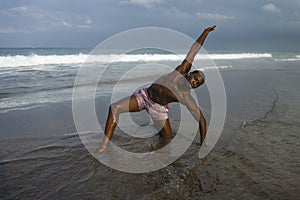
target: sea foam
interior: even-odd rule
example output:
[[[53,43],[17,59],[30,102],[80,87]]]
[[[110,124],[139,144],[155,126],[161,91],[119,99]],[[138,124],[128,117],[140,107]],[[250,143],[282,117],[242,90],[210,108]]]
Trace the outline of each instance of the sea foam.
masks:
[[[148,62],[171,61],[181,61],[185,58],[186,54],[181,54],[177,55],[173,54],[126,54],[92,55],[84,54],[62,55],[39,55],[33,54],[27,56],[23,55],[5,56],[0,56],[0,67],[13,67],[26,66],[49,65],[56,65],[63,64],[61,65],[74,64],[90,63],[97,62],[103,63],[126,62]],[[267,53],[261,53],[263,54],[255,53],[240,53],[236,54],[198,54],[195,59],[198,60],[205,60],[209,59],[216,60],[225,60],[242,59],[265,58],[271,58],[273,54]]]

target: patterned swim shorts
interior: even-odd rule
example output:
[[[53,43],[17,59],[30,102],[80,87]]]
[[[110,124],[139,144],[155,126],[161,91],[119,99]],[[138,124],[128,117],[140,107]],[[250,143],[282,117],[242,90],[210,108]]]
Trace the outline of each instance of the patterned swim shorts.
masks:
[[[145,89],[141,89],[136,93],[133,95],[136,97],[137,103],[138,101],[139,110],[143,110],[146,109],[152,119],[156,121],[159,121],[168,119],[168,106],[164,106],[152,101],[149,96],[147,90],[147,88],[143,88]]]

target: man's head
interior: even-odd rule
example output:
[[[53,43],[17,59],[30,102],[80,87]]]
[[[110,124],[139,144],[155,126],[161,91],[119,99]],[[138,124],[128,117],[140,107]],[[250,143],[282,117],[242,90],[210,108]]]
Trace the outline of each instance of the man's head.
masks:
[[[187,74],[186,78],[191,86],[192,88],[196,88],[202,85],[205,81],[205,77],[204,73],[198,70],[196,70]]]

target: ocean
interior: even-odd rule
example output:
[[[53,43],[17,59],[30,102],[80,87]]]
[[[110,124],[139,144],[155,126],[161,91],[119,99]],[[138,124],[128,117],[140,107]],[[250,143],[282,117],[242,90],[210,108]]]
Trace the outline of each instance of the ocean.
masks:
[[[201,69],[205,72],[217,68],[221,73],[226,91],[227,105],[226,119],[221,136],[213,150],[204,159],[199,159],[198,152],[200,147],[196,137],[195,141],[179,159],[162,169],[147,173],[135,174],[118,171],[103,164],[93,157],[82,143],[75,127],[72,111],[73,92],[75,79],[83,80],[76,86],[84,89],[80,98],[83,102],[90,92],[95,92],[95,108],[100,126],[104,127],[109,104],[135,91],[142,86],[148,85],[159,76],[170,71],[180,64],[185,54],[176,55],[151,49],[147,49],[123,55],[113,54],[89,55],[90,49],[64,48],[1,48],[0,53],[0,199],[150,199],[297,199],[299,195],[300,177],[300,160],[298,155],[300,151],[299,133],[300,123],[300,97],[299,93],[300,53],[290,52],[262,52],[208,51],[209,55],[197,55],[194,68]],[[123,130],[117,128],[112,141],[120,147],[135,152],[150,152],[160,139],[157,135],[146,138],[137,138],[124,134]],[[195,90],[201,109],[209,121],[211,113],[211,101],[206,85]],[[103,69],[103,75],[96,81],[87,76],[78,76],[77,71],[84,66],[89,69],[92,77],[95,70]],[[178,128],[178,105],[173,103],[170,107],[170,121],[174,133]],[[136,122],[145,128],[150,119],[144,116]],[[89,133],[96,136],[101,135],[92,128]],[[91,90],[91,85],[97,85],[96,91]],[[214,62],[205,62],[208,56]]]

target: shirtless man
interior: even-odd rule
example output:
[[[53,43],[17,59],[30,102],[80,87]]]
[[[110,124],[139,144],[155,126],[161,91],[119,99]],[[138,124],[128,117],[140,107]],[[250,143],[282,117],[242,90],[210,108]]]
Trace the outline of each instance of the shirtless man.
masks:
[[[110,104],[108,116],[106,123],[104,140],[102,146],[97,153],[102,153],[106,148],[113,135],[120,113],[129,112],[137,112],[146,109],[158,129],[161,136],[168,139],[172,139],[172,133],[168,116],[168,109],[167,105],[172,102],[178,102],[186,106],[193,116],[199,123],[199,127],[201,135],[201,145],[206,137],[206,121],[200,109],[191,95],[190,90],[192,88],[196,88],[203,84],[205,80],[204,74],[200,71],[196,70],[192,72],[189,72],[192,66],[193,60],[203,44],[208,34],[216,28],[215,24],[205,29],[198,39],[194,42],[182,64],[178,66],[175,70],[168,74],[159,77],[149,88],[145,88],[130,96],[126,97],[111,105]]]

